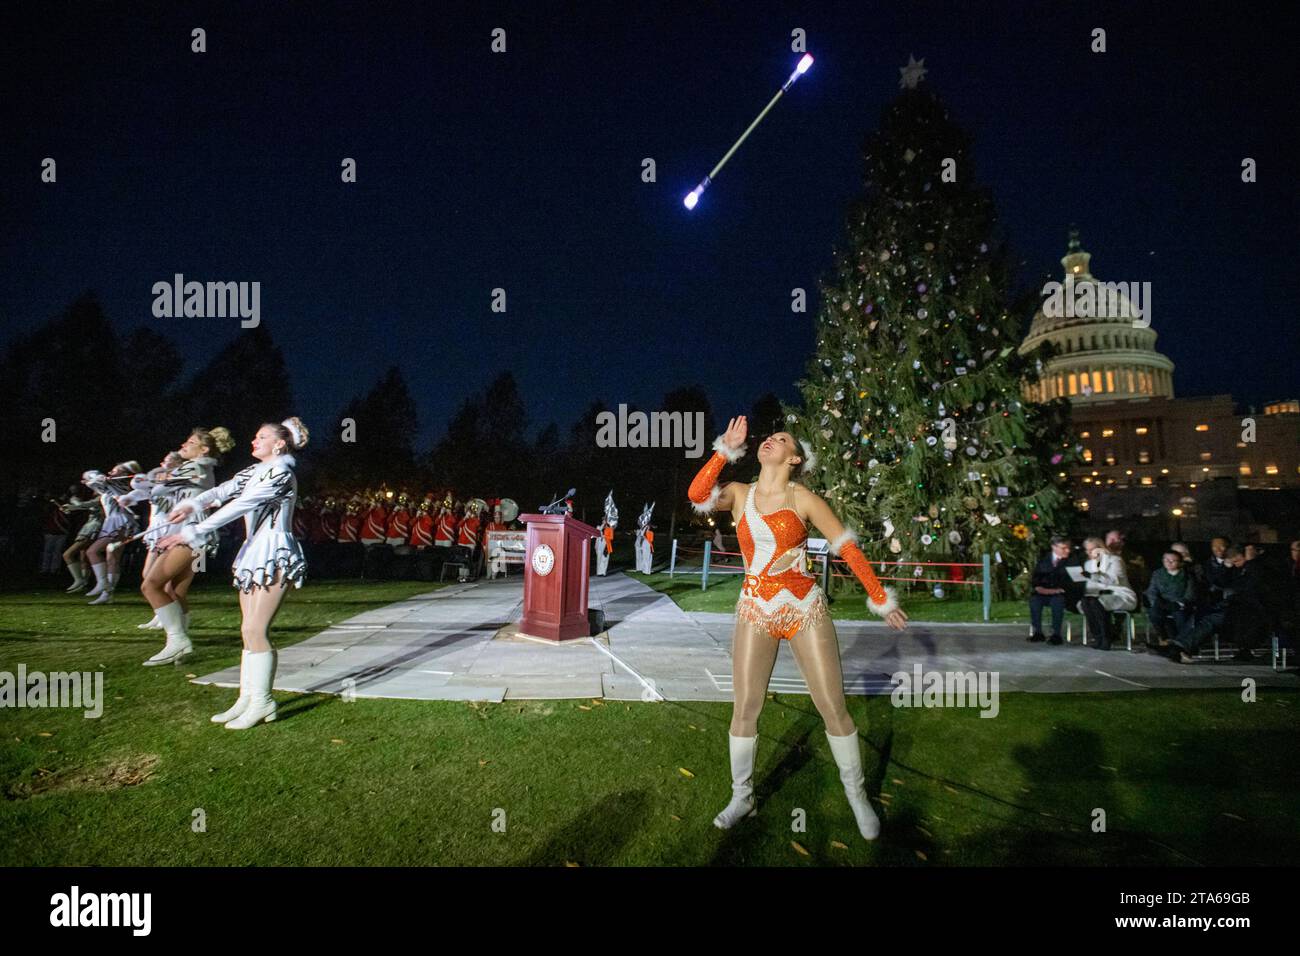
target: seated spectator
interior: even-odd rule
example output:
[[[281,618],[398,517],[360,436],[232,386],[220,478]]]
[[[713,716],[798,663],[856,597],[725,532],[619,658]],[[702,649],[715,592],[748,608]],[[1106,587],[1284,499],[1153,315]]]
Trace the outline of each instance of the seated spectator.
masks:
[[[1290,548],[1290,555],[1289,576],[1292,582],[1300,582],[1300,540],[1291,541]]]
[[[1214,538],[1210,544],[1215,555],[1207,565],[1206,578],[1209,588],[1208,595],[1203,599],[1194,624],[1187,625],[1183,631],[1170,640],[1167,650],[1171,660],[1186,664],[1193,663],[1202,643],[1214,634],[1226,635],[1229,609],[1229,597],[1237,586],[1241,575],[1240,569],[1245,563],[1242,549],[1227,544],[1225,538]],[[1243,602],[1238,600],[1237,620],[1243,620]],[[1248,589],[1255,590],[1249,583]]]
[[[1189,548],[1184,542],[1174,542],[1169,549],[1180,554],[1182,570],[1190,577],[1194,590],[1193,605],[1193,612],[1208,588],[1205,579],[1204,569],[1201,564],[1193,559]]]
[[[1190,573],[1182,568],[1182,558],[1180,553],[1171,549],[1163,555],[1161,568],[1154,573],[1146,592],[1149,619],[1159,647],[1167,647],[1170,639],[1183,631],[1191,621],[1194,610],[1196,589]]]
[[[1216,537],[1211,540],[1212,557],[1203,567],[1203,574],[1205,589],[1201,597],[1199,610],[1207,613],[1215,611],[1226,610],[1226,591],[1237,576],[1236,566],[1229,562],[1227,555],[1228,549],[1232,546],[1230,539],[1223,537]]]
[[[1125,533],[1118,529],[1112,529],[1106,533],[1104,544],[1107,550],[1112,554],[1120,557],[1124,563],[1128,585],[1139,594],[1145,591],[1149,578],[1149,572],[1144,558],[1127,547]]]
[[[1029,601],[1032,632],[1028,640],[1033,643],[1048,640],[1055,645],[1063,643],[1061,635],[1067,598],[1073,590],[1077,594],[1078,586],[1069,577],[1066,567],[1081,564],[1078,556],[1072,554],[1072,546],[1069,538],[1061,535],[1054,535],[1051,539],[1050,551],[1039,560],[1032,573]],[[1049,640],[1042,632],[1041,621],[1044,606],[1050,606],[1052,615],[1052,632]]]
[[[1084,615],[1094,648],[1105,651],[1110,649],[1112,641],[1112,612],[1137,610],[1137,595],[1129,586],[1125,564],[1121,557],[1111,552],[1101,538],[1089,537],[1082,546],[1089,557],[1083,568],[1086,578],[1085,593],[1078,603],[1079,610]]]

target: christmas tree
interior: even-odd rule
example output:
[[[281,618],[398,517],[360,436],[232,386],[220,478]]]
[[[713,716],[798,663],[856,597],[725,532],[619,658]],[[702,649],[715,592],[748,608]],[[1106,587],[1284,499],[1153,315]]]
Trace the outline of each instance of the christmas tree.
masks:
[[[805,407],[785,410],[790,429],[812,444],[818,463],[808,482],[857,533],[867,556],[917,562],[980,562],[982,553],[992,554],[999,592],[1043,550],[1051,533],[1065,530],[1073,515],[1062,474],[1078,452],[1068,436],[1068,402],[1037,405],[1022,398],[1022,381],[1036,381],[1041,356],[1017,356],[1023,318],[1009,304],[1010,254],[997,233],[992,196],[973,181],[970,138],[952,121],[938,97],[919,83],[925,69],[913,62],[903,70],[903,92],[885,109],[881,125],[865,142],[865,193],[850,206],[846,241],[834,251],[834,273],[821,283],[817,350],[800,385]]]

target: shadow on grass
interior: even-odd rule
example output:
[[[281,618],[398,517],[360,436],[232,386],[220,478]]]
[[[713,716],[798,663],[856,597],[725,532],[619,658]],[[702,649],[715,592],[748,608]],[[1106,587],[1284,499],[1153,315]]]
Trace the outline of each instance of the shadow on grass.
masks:
[[[653,812],[652,801],[643,790],[633,791],[604,796],[580,810],[549,837],[544,845],[522,862],[522,866],[562,866],[569,862],[585,866],[617,865],[626,845]]]

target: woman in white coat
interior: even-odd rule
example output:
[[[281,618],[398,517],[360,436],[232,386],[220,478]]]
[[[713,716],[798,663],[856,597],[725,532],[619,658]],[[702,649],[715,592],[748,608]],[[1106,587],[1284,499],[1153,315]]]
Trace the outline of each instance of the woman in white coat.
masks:
[[[216,488],[179,502],[167,520],[182,523],[191,511],[199,515],[212,505],[223,504],[219,510],[199,522],[184,524],[180,533],[163,538],[158,544],[160,550],[182,545],[196,551],[206,546],[219,528],[241,516],[245,521],[246,539],[233,564],[233,582],[240,592],[243,646],[240,694],[233,708],[212,717],[213,722],[224,723],[227,729],[244,729],[276,718],[276,705],[271,695],[275,671],[275,653],[268,639],[269,628],[291,583],[300,588],[307,568],[303,552],[291,529],[297,496],[294,452],[307,444],[308,430],[297,417],[261,426],[252,442],[252,455],[258,461]]]
[[[1111,612],[1136,610],[1137,604],[1136,594],[1129,585],[1123,559],[1119,556],[1111,553],[1100,537],[1088,537],[1083,543],[1084,551],[1089,556],[1084,566],[1086,577],[1085,596],[1079,601],[1078,608],[1085,618],[1092,648],[1109,651],[1111,642]]]

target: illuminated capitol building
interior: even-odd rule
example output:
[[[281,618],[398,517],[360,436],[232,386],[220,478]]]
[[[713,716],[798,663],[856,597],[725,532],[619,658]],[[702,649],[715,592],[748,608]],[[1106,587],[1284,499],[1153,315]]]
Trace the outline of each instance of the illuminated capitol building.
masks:
[[[1025,386],[1025,397],[1036,402],[1062,397],[1070,400],[1076,434],[1085,460],[1069,473],[1078,506],[1100,519],[1157,519],[1148,531],[1175,536],[1199,539],[1236,527],[1240,536],[1276,541],[1273,511],[1295,512],[1300,484],[1300,399],[1271,402],[1260,412],[1238,411],[1230,394],[1175,399],[1172,361],[1156,350],[1156,331],[1138,316],[1141,302],[1131,303],[1123,291],[1126,283],[1108,284],[1090,274],[1090,254],[1081,248],[1077,232],[1071,231],[1067,253],[1062,260],[1067,301],[1109,303],[1110,308],[1063,308],[1049,295],[1036,313],[1020,350],[1023,355],[1048,342],[1055,348],[1053,358],[1044,361],[1039,382]]]

